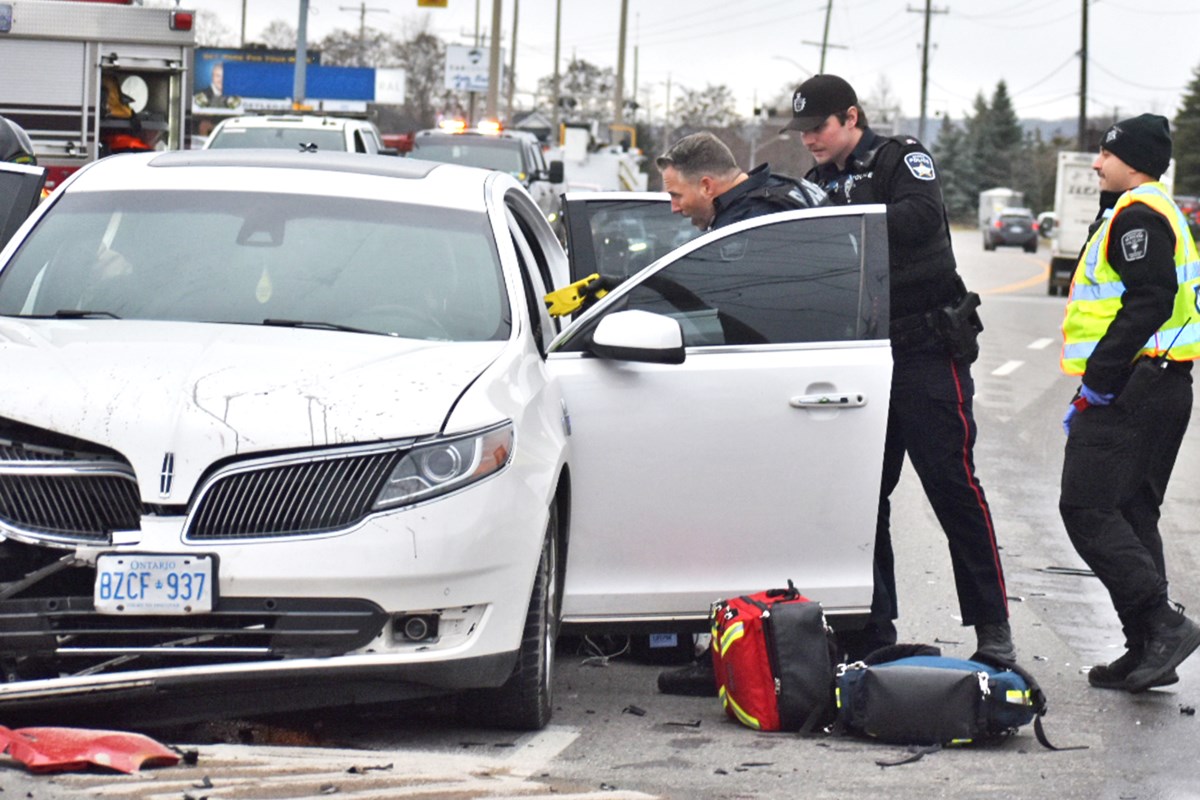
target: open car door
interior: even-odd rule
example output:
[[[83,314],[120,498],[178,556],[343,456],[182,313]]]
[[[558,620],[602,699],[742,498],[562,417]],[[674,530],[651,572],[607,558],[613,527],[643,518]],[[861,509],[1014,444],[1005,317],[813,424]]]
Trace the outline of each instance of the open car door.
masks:
[[[703,621],[712,601],[793,582],[833,615],[865,615],[871,601],[873,544],[892,365],[888,340],[887,243],[883,205],[795,210],[752,219],[704,234],[627,280],[563,331],[552,345],[547,364],[562,386],[568,409],[575,485],[563,609],[564,624]],[[600,262],[603,272],[620,271]]]
[[[39,167],[5,162],[0,162],[0,250],[6,245],[16,231],[37,206],[41,198],[41,193],[45,180],[45,170]]]

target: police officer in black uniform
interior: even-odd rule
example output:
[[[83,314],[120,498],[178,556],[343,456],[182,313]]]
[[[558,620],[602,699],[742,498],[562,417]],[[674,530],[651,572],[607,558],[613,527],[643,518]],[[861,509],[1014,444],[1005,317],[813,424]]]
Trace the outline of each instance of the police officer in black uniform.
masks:
[[[716,228],[754,217],[783,210],[812,207],[827,204],[825,193],[814,184],[770,173],[769,164],[762,164],[747,173],[740,168],[728,147],[710,132],[699,132],[681,138],[655,161],[662,174],[664,189],[671,195],[672,211],[689,217],[694,225],[702,230]]]
[[[865,631],[842,639],[851,656],[862,656],[872,648],[895,642],[898,610],[890,527],[890,496],[898,482],[906,452],[912,462],[948,540],[963,624],[975,626],[979,653],[1010,663],[1017,659],[1010,632],[1005,584],[991,514],[972,461],[976,430],[972,409],[973,385],[969,366],[978,354],[976,338],[982,327],[975,312],[979,296],[967,292],[957,272],[941,191],[933,159],[919,141],[908,136],[884,137],[871,132],[852,85],[836,75],[817,75],[804,82],[794,94],[791,130],[798,131],[817,164],[806,177],[825,189],[833,204],[886,204],[890,261],[890,334],[894,363],[875,545],[875,587],[870,620]]]
[[[1125,633],[1127,651],[1111,663],[1092,666],[1087,677],[1093,687],[1137,692],[1178,682],[1176,667],[1200,646],[1200,627],[1169,600],[1163,541],[1158,525],[1162,504],[1193,406],[1192,362],[1200,356],[1200,320],[1194,309],[1200,278],[1196,273],[1197,250],[1183,216],[1158,178],[1168,169],[1173,148],[1167,118],[1144,114],[1115,123],[1105,134],[1093,166],[1099,178],[1101,209],[1076,268],[1064,323],[1063,371],[1082,381],[1062,423],[1067,434],[1059,508],[1071,542],[1108,591]]]

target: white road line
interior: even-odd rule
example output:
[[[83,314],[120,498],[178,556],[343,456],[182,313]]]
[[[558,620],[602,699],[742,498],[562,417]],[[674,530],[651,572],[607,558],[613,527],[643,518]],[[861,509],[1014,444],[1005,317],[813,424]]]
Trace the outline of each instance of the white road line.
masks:
[[[1044,349],[1054,342],[1056,340],[1049,338],[1039,338],[1028,345],[1026,349],[1040,350]]]
[[[535,779],[580,735],[578,730],[568,726],[551,726],[542,731],[518,738],[511,748],[453,752],[412,749],[380,751],[310,747],[223,745],[199,745],[197,766],[151,769],[130,776],[83,773],[55,775],[56,786],[62,795],[123,800],[179,800],[180,796],[206,797],[216,800],[322,800],[331,793],[353,800],[447,797],[464,798],[503,798],[601,800],[654,800],[653,796],[634,791],[552,786]]]
[[[1023,365],[1024,361],[1015,360],[1011,360],[1006,362],[996,369],[992,371],[991,375],[996,376],[1006,376],[1012,373]]]

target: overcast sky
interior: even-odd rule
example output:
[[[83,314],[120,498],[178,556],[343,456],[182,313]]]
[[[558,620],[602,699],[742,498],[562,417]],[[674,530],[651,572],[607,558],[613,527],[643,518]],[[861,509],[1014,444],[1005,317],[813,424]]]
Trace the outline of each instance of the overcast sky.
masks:
[[[819,68],[827,0],[628,0],[627,81],[632,84],[636,44],[639,100],[660,115],[670,80],[673,90],[725,84],[738,96],[738,113],[749,114],[755,100],[766,102]],[[1005,80],[1020,118],[1078,118],[1082,0],[938,0],[931,22],[927,111],[930,117],[944,113],[960,119],[979,91],[990,97],[998,81]],[[1200,61],[1200,0],[1091,0],[1089,7],[1088,114],[1093,117],[1128,116],[1150,110],[1173,118]],[[924,13],[907,10],[925,5],[919,0],[832,0],[824,70],[850,79],[864,101],[878,94],[879,81],[886,80],[906,117],[919,116]],[[519,93],[533,90],[537,79],[553,72],[556,0],[494,0],[502,3],[504,48],[511,45],[514,6],[518,9],[516,74]],[[447,9],[418,9],[416,0],[365,0],[367,26],[399,34],[426,15],[433,30],[448,42],[471,43],[477,8],[484,32],[490,27],[493,0],[450,0]],[[562,63],[574,55],[601,66],[616,66],[621,0],[561,0]],[[350,0],[310,0],[309,39],[315,41],[337,27],[357,32],[362,4]],[[247,37],[251,39],[274,19],[296,25],[299,0],[245,0]],[[235,36],[240,32],[243,0],[184,0],[183,4],[215,11]]]

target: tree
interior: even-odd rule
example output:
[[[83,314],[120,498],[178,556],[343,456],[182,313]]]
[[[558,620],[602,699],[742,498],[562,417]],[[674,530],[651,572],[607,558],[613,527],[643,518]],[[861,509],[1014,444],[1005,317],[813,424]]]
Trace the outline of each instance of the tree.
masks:
[[[975,159],[980,191],[1001,186],[1011,187],[1014,183],[1013,164],[1020,155],[1023,135],[1019,121],[1012,106],[1005,82],[1001,79],[994,92],[990,105],[983,100],[982,94],[978,95],[975,102],[976,114],[968,128],[975,151]]]
[[[703,90],[682,89],[681,94],[675,101],[673,111],[674,123],[677,128],[693,130],[731,127],[742,122],[735,109],[735,99],[730,89],[723,84],[714,86],[710,84]]]
[[[613,120],[612,102],[615,85],[615,75],[612,68],[601,68],[582,59],[572,59],[560,74],[560,97],[568,120],[588,122],[595,121],[606,124]],[[553,97],[553,75],[538,79],[538,96]]]
[[[238,45],[238,37],[227,27],[223,23],[220,18],[215,12],[206,9],[197,11],[195,21],[196,44],[200,47],[232,47]]]
[[[259,34],[258,41],[267,47],[273,49],[293,50],[297,48],[298,36],[296,28],[283,20],[275,19]]]
[[[971,146],[966,133],[947,116],[943,116],[937,141],[932,150],[940,177],[944,201],[948,216],[956,222],[965,222],[974,218],[978,197],[978,180],[975,174]]]
[[[1177,194],[1200,195],[1200,65],[1194,71],[1192,79],[1183,98],[1182,106],[1175,117],[1173,125],[1173,152],[1176,163],[1175,176],[1175,190]]]
[[[898,132],[896,127],[901,117],[901,109],[899,99],[895,94],[887,76],[881,74],[878,79],[874,88],[865,103],[865,109],[872,129],[881,132]]]
[[[404,41],[394,44],[393,58],[405,71],[408,110],[419,122],[422,127],[434,127],[437,122],[438,112],[449,107],[457,110],[462,104],[455,94],[444,89],[446,45],[428,28],[428,17],[418,28],[409,31]]]
[[[361,37],[359,33],[337,28],[319,41],[317,47],[321,53],[321,63],[325,66],[387,67],[395,64],[396,42],[390,35],[373,29],[366,29]]]

